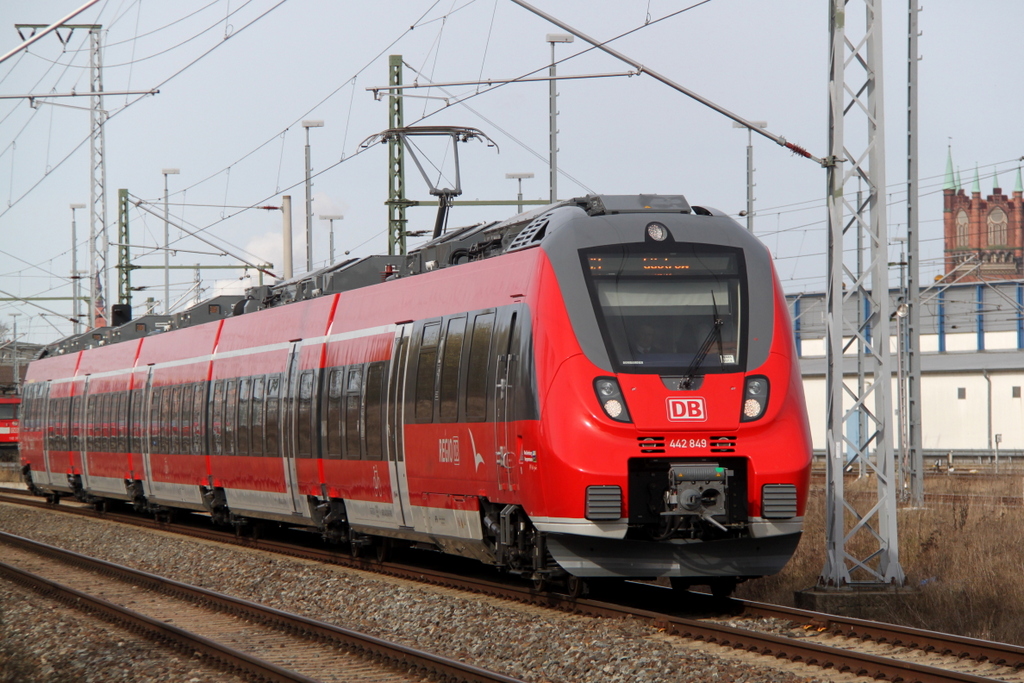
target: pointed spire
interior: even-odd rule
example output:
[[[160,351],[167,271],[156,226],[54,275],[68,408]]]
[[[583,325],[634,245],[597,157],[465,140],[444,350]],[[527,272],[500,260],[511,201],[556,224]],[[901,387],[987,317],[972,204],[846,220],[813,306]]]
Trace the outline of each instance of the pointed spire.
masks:
[[[971,192],[976,193],[980,195],[980,180],[978,168],[977,164],[976,164],[974,180],[972,185]]]
[[[956,191],[960,191],[963,187],[961,179],[960,169],[957,167],[956,176]]]
[[[1022,168],[1018,167],[1017,171],[1015,187],[1014,188],[1014,192],[1024,192],[1024,184],[1022,181],[1021,169]]]
[[[951,146],[949,146],[948,151],[945,177],[945,181],[943,187],[944,190],[948,189],[955,190],[957,189],[953,171],[953,163],[951,153]]]
[[[993,188],[996,189],[1001,189],[1001,186],[998,177],[998,171],[996,170],[994,171],[993,180]]]

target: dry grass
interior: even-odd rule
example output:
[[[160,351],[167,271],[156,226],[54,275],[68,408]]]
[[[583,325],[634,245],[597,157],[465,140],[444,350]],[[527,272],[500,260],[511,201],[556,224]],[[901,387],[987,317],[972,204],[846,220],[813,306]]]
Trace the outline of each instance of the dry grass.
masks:
[[[1002,506],[995,496],[1021,496],[1024,485],[1024,473],[1016,471],[997,478],[932,476],[925,479],[925,493],[954,494],[952,501],[929,503],[924,509],[899,508],[900,563],[907,577],[907,595],[884,598],[889,621],[928,629],[1024,645],[1024,508]],[[779,575],[741,585],[736,596],[792,606],[795,591],[813,587],[825,564],[824,495],[819,477],[809,502],[804,536],[794,558]],[[875,483],[872,479],[859,482],[847,480],[847,496],[855,500],[858,495],[869,501]],[[859,536],[855,540],[864,543],[857,553],[862,558],[871,550],[871,539]]]

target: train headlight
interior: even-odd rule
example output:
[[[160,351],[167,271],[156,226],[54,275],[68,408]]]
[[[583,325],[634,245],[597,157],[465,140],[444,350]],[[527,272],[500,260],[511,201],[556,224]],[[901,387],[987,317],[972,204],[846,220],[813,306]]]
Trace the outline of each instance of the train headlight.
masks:
[[[666,227],[660,223],[656,222],[653,222],[648,224],[646,228],[648,236],[652,239],[660,242],[666,239],[668,235],[668,231]]]
[[[619,386],[615,378],[597,378],[594,382],[595,391],[599,402],[606,415],[612,419],[621,422],[632,422]]]
[[[763,415],[767,406],[769,391],[769,383],[767,378],[763,376],[751,376],[746,379],[744,391],[741,421],[746,422],[757,420]]]

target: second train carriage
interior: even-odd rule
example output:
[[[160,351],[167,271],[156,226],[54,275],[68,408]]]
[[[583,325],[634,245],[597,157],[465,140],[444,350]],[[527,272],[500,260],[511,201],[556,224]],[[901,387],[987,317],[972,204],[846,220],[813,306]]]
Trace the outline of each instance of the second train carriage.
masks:
[[[219,523],[263,519],[320,528],[326,537],[360,548],[386,538],[425,543],[534,577],[672,577],[678,582],[730,586],[734,580],[776,573],[794,552],[801,531],[810,467],[810,449],[802,389],[783,296],[766,248],[727,216],[689,206],[681,196],[597,196],[564,202],[497,224],[476,226],[445,235],[382,270],[396,274],[371,285],[383,257],[349,264],[335,272],[253,292],[231,317],[91,349],[75,349],[32,363],[27,377],[24,463],[35,488],[50,495],[73,494],[85,500],[124,499],[149,510],[206,509]]]

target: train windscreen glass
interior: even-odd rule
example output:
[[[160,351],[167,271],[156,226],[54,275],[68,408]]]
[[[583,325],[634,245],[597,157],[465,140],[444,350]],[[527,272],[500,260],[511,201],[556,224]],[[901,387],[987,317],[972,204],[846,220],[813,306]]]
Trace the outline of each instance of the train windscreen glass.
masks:
[[[718,246],[691,245],[674,245],[668,250],[651,250],[647,247],[603,247],[582,252],[583,264],[591,295],[607,347],[617,371],[625,373],[700,374],[738,371],[741,365],[744,316],[744,283],[741,251]]]

